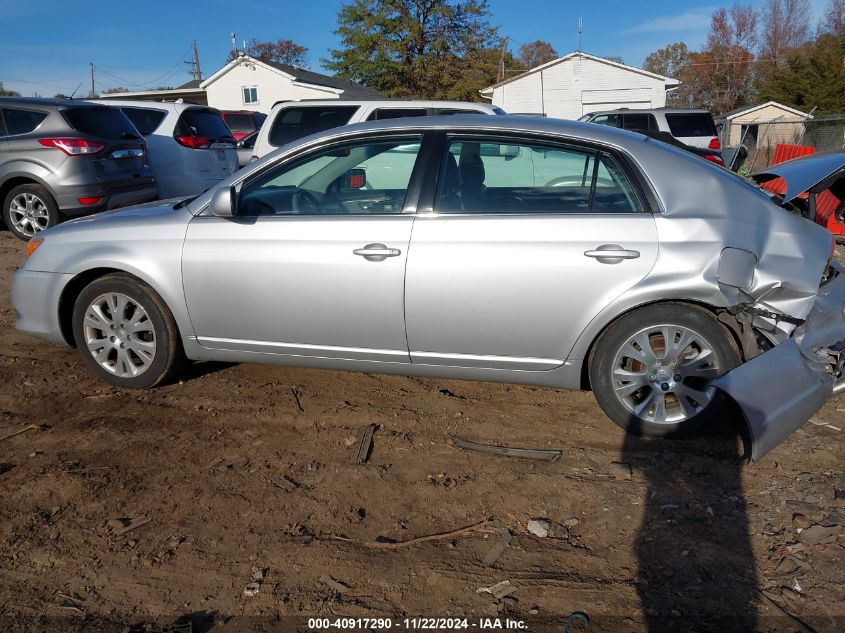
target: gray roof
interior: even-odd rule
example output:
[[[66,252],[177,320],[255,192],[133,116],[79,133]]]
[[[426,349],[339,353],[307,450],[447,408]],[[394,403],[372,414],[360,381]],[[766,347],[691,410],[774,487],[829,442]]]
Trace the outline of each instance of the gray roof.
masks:
[[[185,83],[175,88],[175,90],[200,89],[201,80],[192,80]]]
[[[273,62],[263,62],[270,66],[292,76],[297,80],[306,83],[342,90],[344,91],[343,97],[372,98],[382,98],[384,96],[372,90],[363,85],[351,80],[339,77],[325,75],[297,67],[292,65]]]

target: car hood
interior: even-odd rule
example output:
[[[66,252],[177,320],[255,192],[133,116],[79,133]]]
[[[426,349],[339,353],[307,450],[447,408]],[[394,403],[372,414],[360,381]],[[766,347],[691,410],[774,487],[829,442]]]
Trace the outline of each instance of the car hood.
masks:
[[[811,191],[817,192],[827,188],[832,180],[838,177],[845,169],[845,152],[828,152],[814,154],[773,165],[751,176],[758,184],[777,178],[783,178],[786,183],[786,191],[783,198],[783,203],[788,203],[804,192]]]

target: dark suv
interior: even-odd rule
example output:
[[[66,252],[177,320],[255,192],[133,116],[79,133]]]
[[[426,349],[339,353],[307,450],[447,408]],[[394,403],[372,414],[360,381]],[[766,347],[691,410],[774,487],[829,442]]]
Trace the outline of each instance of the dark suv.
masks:
[[[144,140],[129,120],[119,109],[69,100],[30,98],[0,98],[0,200],[2,204],[2,217],[7,227],[20,239],[29,239],[38,232],[56,224],[65,216],[86,214],[156,199],[158,194],[154,178],[146,159],[146,146]]]

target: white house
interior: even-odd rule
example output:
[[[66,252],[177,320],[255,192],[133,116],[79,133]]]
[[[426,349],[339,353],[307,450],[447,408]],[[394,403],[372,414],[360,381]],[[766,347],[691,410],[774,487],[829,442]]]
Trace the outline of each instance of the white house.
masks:
[[[136,99],[160,101],[182,99],[187,102],[205,104],[221,110],[250,110],[268,113],[276,101],[311,99],[379,99],[381,95],[351,80],[320,74],[291,65],[262,61],[242,54],[201,82],[195,81],[189,82],[175,89],[137,92],[124,92],[102,95],[100,99]]]
[[[292,65],[261,61],[245,55],[241,55],[227,64],[202,82],[199,86],[206,91],[208,105],[221,110],[250,110],[268,113],[275,102],[288,100],[359,98],[380,98],[379,94],[351,80],[325,75],[300,68]]]
[[[681,84],[678,80],[603,58],[580,52],[573,52],[481,90],[481,95],[511,114],[530,114],[567,119],[576,119],[587,113],[600,110],[622,108],[642,109],[664,107],[666,103],[666,92]]]

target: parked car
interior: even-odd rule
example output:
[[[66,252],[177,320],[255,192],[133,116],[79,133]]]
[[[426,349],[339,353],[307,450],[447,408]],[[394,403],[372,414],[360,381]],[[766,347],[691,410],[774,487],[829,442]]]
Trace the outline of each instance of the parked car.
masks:
[[[152,172],[146,163],[146,153],[144,141],[128,119],[119,111],[75,101],[34,98],[0,98],[0,195],[3,222],[16,237],[25,240],[61,221],[64,216],[81,215],[157,199],[158,193]]]
[[[818,153],[812,147],[781,144],[776,147],[774,164],[750,176],[778,198],[782,205],[827,228],[837,240],[845,240],[845,151],[822,152]],[[782,156],[800,156],[787,160],[778,160]]]
[[[266,121],[261,127],[253,155],[260,158],[281,146],[314,133],[357,122],[440,115],[471,114],[502,115],[504,111],[490,104],[480,103],[440,101],[388,100],[307,100],[278,102],[274,105]]]
[[[653,138],[685,150],[702,158],[723,167],[727,167],[720,151],[710,149],[687,145],[679,141],[667,132],[643,131],[637,131]]]
[[[805,421],[842,385],[841,341],[845,338],[845,274],[832,260],[831,236],[825,229],[777,206],[769,195],[733,173],[647,137],[601,126],[536,117],[458,117],[410,118],[346,126],[304,139],[246,167],[213,189],[191,200],[162,202],[54,227],[28,244],[29,258],[13,279],[12,296],[19,330],[77,347],[90,370],[106,382],[124,388],[148,388],[174,377],[184,359],[279,363],[312,367],[530,384],[569,389],[591,388],[608,417],[628,431],[653,435],[676,434],[719,420],[726,412],[726,393],[742,405],[752,437],[752,459],[759,459]],[[517,159],[535,167],[513,173],[506,167]]]
[[[258,130],[266,119],[267,115],[261,112],[247,111],[238,111],[222,110],[221,114],[225,122],[232,132],[236,140],[240,140]]]
[[[258,131],[255,131],[237,141],[236,146],[238,157],[239,166],[243,167],[252,162],[254,155],[254,148],[258,135]]]
[[[710,112],[704,109],[664,108],[634,110],[622,108],[623,109],[600,111],[586,114],[578,120],[640,132],[666,132],[685,145],[712,150],[721,150],[716,127]]]
[[[148,160],[157,180],[160,196],[164,199],[196,195],[213,186],[239,169],[234,137],[224,122],[218,110],[205,106],[171,102],[157,102],[134,100],[109,100],[103,103],[122,111],[143,135],[147,144]]]

